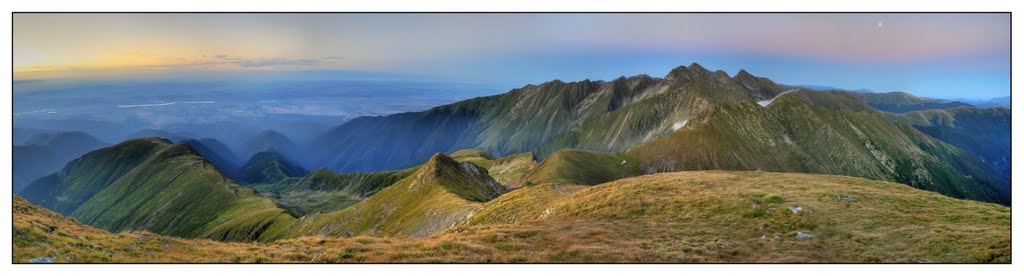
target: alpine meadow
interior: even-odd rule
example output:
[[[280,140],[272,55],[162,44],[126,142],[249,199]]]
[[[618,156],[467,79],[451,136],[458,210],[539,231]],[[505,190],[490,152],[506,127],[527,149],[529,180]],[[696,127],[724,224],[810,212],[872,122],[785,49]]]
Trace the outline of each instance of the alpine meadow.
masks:
[[[12,194],[13,263],[1011,263],[1011,198],[1010,13],[931,13],[917,14],[825,13],[14,13]]]

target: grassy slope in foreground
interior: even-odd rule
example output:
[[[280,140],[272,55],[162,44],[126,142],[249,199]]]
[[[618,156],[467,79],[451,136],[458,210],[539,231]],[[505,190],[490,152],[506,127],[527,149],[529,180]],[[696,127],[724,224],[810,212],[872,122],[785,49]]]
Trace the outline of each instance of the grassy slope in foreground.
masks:
[[[114,234],[84,226],[15,197],[14,232],[14,263],[40,257],[51,257],[58,262],[739,262],[991,262],[1006,263],[1010,261],[1010,209],[999,205],[956,199],[894,183],[848,177],[784,173],[706,171],[657,174],[624,179],[592,187],[566,184],[544,184],[516,190],[486,203],[478,213],[454,229],[423,238],[382,238],[361,236],[350,238],[305,237],[268,243],[225,243],[200,240],[181,240],[142,232]],[[797,231],[816,235],[812,239],[796,240]],[[798,206],[804,209],[796,215],[786,208]]]

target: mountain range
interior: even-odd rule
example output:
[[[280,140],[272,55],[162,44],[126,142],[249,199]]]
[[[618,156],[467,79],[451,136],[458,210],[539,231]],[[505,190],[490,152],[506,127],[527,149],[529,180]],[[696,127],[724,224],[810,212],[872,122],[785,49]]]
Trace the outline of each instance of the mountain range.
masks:
[[[261,250],[282,250],[308,242],[347,244],[371,237],[402,243],[443,242],[439,249],[465,261],[488,255],[498,260],[590,262],[623,259],[580,248],[584,244],[614,252],[622,247],[644,254],[630,261],[652,262],[705,261],[830,261],[885,262],[910,260],[992,262],[1008,262],[1009,207],[1011,202],[1009,108],[984,109],[893,93],[867,93],[835,90],[817,91],[782,85],[742,70],[733,76],[692,64],[675,68],[662,78],[642,75],[608,81],[550,82],[518,88],[499,95],[475,98],[416,112],[353,119],[327,131],[307,145],[299,145],[280,133],[267,130],[247,139],[235,150],[215,139],[138,138],[86,153],[17,193],[27,201],[18,205],[27,220],[70,227],[119,244],[111,232],[144,231],[159,235],[214,240],[195,244],[207,251],[229,245],[214,241],[275,242]],[[15,236],[25,241],[15,255],[38,252],[38,239],[61,241],[26,221]],[[965,233],[964,225],[976,225],[974,239],[955,244],[956,250],[934,250],[921,243],[946,242]],[[432,260],[401,249],[375,247],[391,255],[383,260]],[[551,249],[561,241],[589,237],[574,253]],[[749,247],[771,248],[779,255],[757,256]],[[806,253],[810,245],[836,248]],[[866,233],[898,242],[886,245]],[[842,253],[841,249],[868,252],[858,256]],[[532,257],[519,254],[533,251],[551,253]],[[948,232],[921,232],[938,227]],[[34,205],[54,211],[51,215]]]

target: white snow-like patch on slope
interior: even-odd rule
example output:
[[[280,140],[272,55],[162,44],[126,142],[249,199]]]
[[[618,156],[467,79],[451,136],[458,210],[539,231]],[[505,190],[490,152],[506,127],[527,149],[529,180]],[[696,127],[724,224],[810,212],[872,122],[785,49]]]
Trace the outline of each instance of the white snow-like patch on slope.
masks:
[[[798,91],[798,89],[791,89],[783,92],[777,95],[771,99],[767,100],[758,101],[757,103],[763,107],[766,107],[772,103],[773,101],[782,96],[788,94]]]
[[[684,121],[680,121],[673,124],[671,128],[673,132],[678,130],[685,126],[688,121],[689,120],[682,120]]]

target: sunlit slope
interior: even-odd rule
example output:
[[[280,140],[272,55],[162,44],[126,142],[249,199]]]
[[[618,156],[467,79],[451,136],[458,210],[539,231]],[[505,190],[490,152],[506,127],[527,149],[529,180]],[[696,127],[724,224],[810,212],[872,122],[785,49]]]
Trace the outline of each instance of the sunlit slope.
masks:
[[[32,184],[25,195],[28,200],[64,213],[86,224],[113,231],[132,230],[146,230],[161,234],[185,237],[203,237],[221,240],[252,240],[258,238],[266,228],[275,223],[287,223],[295,219],[271,201],[241,186],[227,178],[211,164],[184,145],[176,145],[161,139],[135,139],[87,154],[59,172]]]
[[[317,214],[304,217],[291,228],[277,231],[288,237],[292,237],[307,234],[333,236],[371,235],[382,236],[425,236],[448,228],[472,214],[481,204],[506,192],[507,188],[495,181],[488,175],[486,170],[468,161],[458,162],[438,152],[409,176],[362,201],[342,210],[324,214]]]
[[[338,173],[322,168],[316,170],[302,177],[291,177],[266,183],[258,183],[252,186],[263,195],[273,199],[285,208],[297,215],[303,215],[320,212],[325,213],[343,209],[364,199],[414,173],[422,165],[417,165],[403,170],[368,172]],[[488,170],[489,175],[497,181],[511,187],[517,187],[522,184],[524,176],[538,165],[531,153],[514,154],[496,159],[479,149],[468,149],[452,153],[451,158],[459,162],[468,161]]]
[[[478,148],[498,157],[523,152],[534,152],[538,158],[544,158],[553,151],[566,147],[606,151],[617,151],[639,144],[646,140],[670,133],[698,113],[717,104],[760,100],[783,92],[784,88],[766,79],[754,77],[744,71],[732,78],[723,71],[712,72],[696,64],[676,68],[662,79],[642,75],[605,82],[588,80],[568,83],[557,80],[537,85],[528,85],[499,95],[476,98],[419,112],[397,114],[388,116],[356,118],[329,131],[315,141],[308,151],[316,157],[306,161],[338,171],[366,171],[401,168],[413,165],[436,152],[451,152],[463,149]]]
[[[388,238],[360,236],[350,238],[306,237],[263,243],[228,243],[182,239],[137,232],[115,234],[85,226],[14,197],[14,262],[26,262],[31,258],[52,257],[57,262],[538,262],[817,262],[870,263],[989,262],[1008,263],[1010,259],[1010,209],[999,205],[954,199],[901,184],[848,177],[784,173],[704,171],[656,174],[624,179],[595,186],[564,184],[535,185],[509,192],[480,205],[473,216],[457,221],[454,227],[423,238]]]
[[[1010,209],[999,205],[951,198],[936,193],[915,189],[902,184],[839,176],[781,173],[704,171],[656,174],[624,179],[590,187],[566,184],[550,184],[533,186],[511,192],[490,202],[468,221],[467,225],[510,223],[520,225],[540,221],[604,221],[632,227],[614,235],[616,239],[637,239],[642,248],[689,261],[717,262],[1008,262],[1010,257]],[[798,233],[814,235],[798,239]]]

